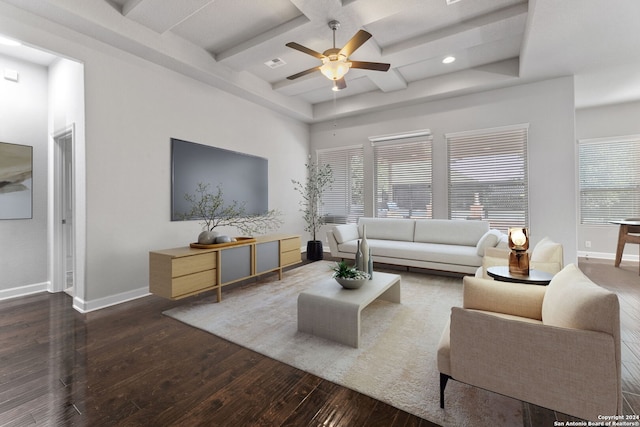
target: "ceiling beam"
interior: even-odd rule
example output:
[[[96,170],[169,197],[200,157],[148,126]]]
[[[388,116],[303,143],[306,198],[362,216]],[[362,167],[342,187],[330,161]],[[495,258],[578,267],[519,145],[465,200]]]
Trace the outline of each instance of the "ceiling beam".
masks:
[[[214,1],[212,0],[191,0],[187,1],[163,0],[129,0],[123,6],[122,14],[126,17],[160,34],[164,33],[182,22]]]
[[[367,77],[383,92],[389,92],[408,88],[408,84],[399,71],[395,68],[391,68],[386,72],[380,72],[372,71],[367,73]]]
[[[454,50],[461,50],[489,42],[522,35],[526,25],[527,13],[527,5],[519,4],[494,13],[476,18],[463,23],[397,43],[383,49],[382,56],[386,62],[392,62],[395,68],[416,62],[416,58],[432,58],[448,54]]]
[[[217,54],[215,59],[225,63],[233,68],[239,69],[243,68],[245,64],[257,56],[262,56],[264,53],[264,43],[273,43],[273,39],[282,39],[281,43],[285,45],[289,32],[301,27],[310,22],[306,15],[301,15],[257,36],[231,48]],[[246,59],[241,63],[234,62],[233,57],[241,56]]]
[[[519,60],[516,58],[508,60],[438,76],[410,83],[407,89],[390,93],[370,92],[343,98],[340,103],[335,104],[331,101],[315,104],[313,116],[316,123],[346,116],[384,110],[406,104],[426,102],[474,92],[523,83],[519,76]]]

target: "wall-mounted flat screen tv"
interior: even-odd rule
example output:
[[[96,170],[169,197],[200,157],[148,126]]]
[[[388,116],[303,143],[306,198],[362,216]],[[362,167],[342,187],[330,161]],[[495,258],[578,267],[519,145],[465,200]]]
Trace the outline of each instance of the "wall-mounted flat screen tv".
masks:
[[[219,185],[222,191],[225,204],[231,204],[234,200],[240,203],[244,203],[247,214],[261,214],[268,211],[268,160],[261,157],[172,138],[171,143],[171,171],[172,175],[171,198],[171,217],[172,221],[184,220],[184,214],[191,210],[191,206],[185,199],[185,194],[195,194],[199,183],[208,184],[210,192],[216,193]]]

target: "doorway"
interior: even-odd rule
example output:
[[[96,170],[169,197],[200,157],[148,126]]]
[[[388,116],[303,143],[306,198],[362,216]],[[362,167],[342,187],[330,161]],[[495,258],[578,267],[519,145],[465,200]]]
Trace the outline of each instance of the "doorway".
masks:
[[[74,127],[72,126],[54,135],[54,218],[56,242],[55,246],[56,250],[54,266],[54,291],[64,291],[74,298],[75,292],[75,274],[76,256],[75,246],[74,189]]]

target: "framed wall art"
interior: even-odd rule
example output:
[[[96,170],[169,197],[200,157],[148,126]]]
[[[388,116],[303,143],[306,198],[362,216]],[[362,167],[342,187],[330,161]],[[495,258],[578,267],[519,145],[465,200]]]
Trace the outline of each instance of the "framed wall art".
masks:
[[[32,193],[33,147],[30,146],[0,142],[0,220],[5,219],[32,219],[32,212],[33,198]]]

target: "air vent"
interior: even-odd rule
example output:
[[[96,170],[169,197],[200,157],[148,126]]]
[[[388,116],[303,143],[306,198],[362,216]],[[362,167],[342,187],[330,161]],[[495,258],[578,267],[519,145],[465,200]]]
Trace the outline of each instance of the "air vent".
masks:
[[[4,78],[9,81],[18,82],[19,78],[19,74],[17,70],[5,68],[4,71]]]
[[[286,64],[286,62],[279,58],[275,58],[266,62],[265,63],[267,66],[274,69],[284,65]]]

